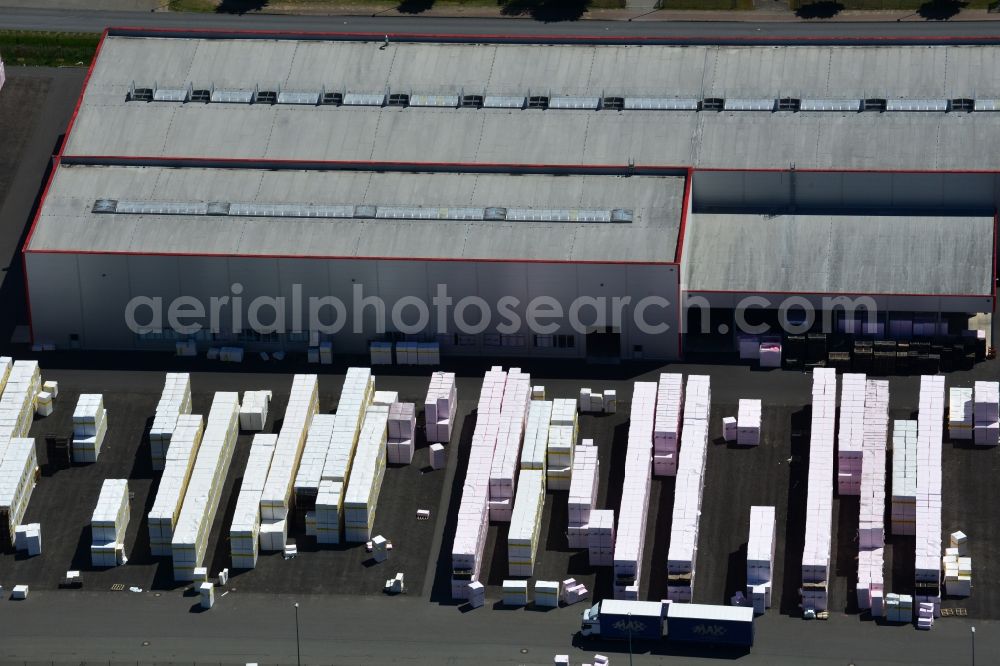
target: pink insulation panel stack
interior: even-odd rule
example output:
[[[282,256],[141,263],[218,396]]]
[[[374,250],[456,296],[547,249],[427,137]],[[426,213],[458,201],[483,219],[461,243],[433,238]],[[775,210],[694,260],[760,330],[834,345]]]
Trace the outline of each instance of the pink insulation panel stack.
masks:
[[[888,431],[889,383],[884,380],[867,380],[866,385],[862,472],[860,490],[858,543],[859,548],[857,598],[860,609],[872,609],[872,597],[884,596],[884,519],[886,499],[886,452]]]
[[[676,476],[681,427],[681,416],[684,404],[683,379],[682,374],[672,373],[662,373],[659,378],[653,438],[653,473],[657,476]]]
[[[837,471],[838,494],[857,496],[860,492],[862,469],[865,410],[866,378],[864,374],[844,373],[842,380],[839,431],[838,436]]]
[[[410,464],[413,458],[414,448],[414,439],[416,419],[416,405],[412,403],[394,403],[389,407],[387,453],[387,463],[392,464]]]
[[[513,509],[519,461],[531,390],[530,376],[516,368],[511,368],[508,373],[501,408],[499,430],[490,472],[489,485],[490,499],[489,503],[490,521],[510,522]]]
[[[614,599],[637,599],[645,537],[651,476],[651,466],[650,461],[655,414],[657,387],[656,382],[635,382],[633,387],[632,406],[627,444],[623,490],[613,556],[614,577]]]
[[[699,527],[704,484],[704,474],[707,457],[708,433],[711,399],[710,376],[690,375],[687,380],[681,442],[676,479],[670,542],[668,551],[667,572],[668,581],[667,598],[674,602],[692,602],[694,588]]]
[[[941,581],[942,533],[941,513],[942,505],[942,453],[943,425],[945,417],[945,385],[943,376],[921,376],[918,412],[916,507],[915,534],[916,549],[915,568],[915,580],[918,592],[923,590],[927,593],[915,595],[914,601],[918,603],[924,602],[933,604],[935,616],[939,615],[941,594],[938,587]]]
[[[817,368],[813,370],[812,408],[807,496],[805,540],[802,561],[802,609],[822,612],[828,610],[828,587],[831,553],[832,512],[837,383],[836,372],[833,368]]]
[[[429,443],[446,443],[450,442],[457,405],[457,396],[455,378],[455,374],[448,372],[434,372],[431,377],[430,384],[425,400],[425,426],[426,438]]]
[[[469,461],[459,509],[458,519],[452,552],[452,598],[457,599],[468,599],[469,583],[478,581],[489,522],[488,502],[489,498],[489,481],[493,458],[501,423],[501,411],[507,375],[500,367],[496,366],[485,374],[478,402],[476,423],[471,444]]]
[[[589,562],[590,566],[614,566],[614,510],[601,510],[595,509],[590,512],[590,518],[588,524],[587,535]]]
[[[597,497],[599,473],[598,448],[593,444],[593,440],[585,439],[575,450],[568,501],[568,539],[570,548],[585,548],[589,546],[588,533],[590,517],[595,506]]]

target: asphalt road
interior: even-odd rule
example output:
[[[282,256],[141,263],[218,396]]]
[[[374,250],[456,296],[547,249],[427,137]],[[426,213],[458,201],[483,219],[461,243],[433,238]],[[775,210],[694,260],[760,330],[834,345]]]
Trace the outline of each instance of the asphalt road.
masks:
[[[575,636],[584,604],[545,612],[483,608],[464,613],[455,607],[430,604],[420,598],[255,595],[236,591],[217,599],[217,606],[209,612],[194,612],[197,598],[174,592],[155,596],[151,593],[56,591],[32,594],[26,602],[0,601],[4,630],[0,659],[5,663],[44,660],[48,663],[226,663],[295,664],[295,601],[300,603],[299,613],[302,662],[340,665],[551,664],[554,653],[570,654],[572,663],[589,662],[596,651],[610,656],[613,664],[626,664],[625,644],[583,642]],[[757,645],[748,655],[724,650],[691,649],[669,643],[635,644],[635,665],[704,663],[709,660],[732,660],[748,665],[873,666],[952,666],[971,662],[970,623],[962,619],[943,619],[929,632],[919,632],[910,625],[893,627],[858,621],[857,617],[836,616],[828,621],[794,623],[772,611],[756,621]],[[977,622],[976,644],[978,663],[995,663],[1000,650],[1000,623]]]
[[[199,14],[123,11],[25,9],[9,8],[0,13],[0,28],[7,29],[99,32],[109,26],[134,26],[179,29],[189,28],[279,31],[346,32],[437,34],[541,36],[621,38],[683,44],[743,42],[785,44],[790,43],[848,43],[877,40],[881,43],[924,43],[935,40],[951,40],[968,43],[1000,43],[1000,21],[907,22],[761,22],[711,22],[609,21],[587,20],[572,22],[547,23],[517,19],[487,19],[383,16],[379,17],[331,17],[315,16]]]

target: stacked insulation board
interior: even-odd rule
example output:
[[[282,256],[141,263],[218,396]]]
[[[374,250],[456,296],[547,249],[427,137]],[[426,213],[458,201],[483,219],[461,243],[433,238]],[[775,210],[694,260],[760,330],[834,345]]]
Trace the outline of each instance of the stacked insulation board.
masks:
[[[148,515],[151,555],[167,557],[172,556],[172,539],[182,507],[182,503],[188,486],[204,431],[203,420],[200,415],[182,414],[177,418],[172,430],[170,447],[167,451],[163,471],[152,509]]]
[[[8,442],[5,455],[0,465],[0,515],[4,516],[5,536],[10,546],[15,543],[15,533],[23,518],[32,492],[35,486],[38,467],[34,439],[30,438],[15,437]]]
[[[578,424],[577,401],[569,399],[557,399],[553,401],[548,437],[546,467],[547,487],[556,490],[568,490],[570,486],[573,461],[573,454],[578,435]]]
[[[294,484],[295,503],[298,509],[310,510],[314,508],[323,472],[335,428],[336,418],[333,414],[316,414],[312,419],[304,446]]]
[[[13,364],[13,359],[10,357],[0,356],[0,395],[2,395]]]
[[[917,467],[917,442],[918,422],[910,420],[897,420],[893,422],[892,473],[890,524],[891,533],[895,535],[915,535]]]
[[[755,614],[762,614],[771,606],[773,583],[773,570],[776,541],[776,527],[775,506],[752,506],[750,510],[750,524],[747,551],[747,598],[751,600]]]
[[[263,430],[267,421],[270,400],[273,392],[266,390],[246,391],[240,409],[240,426],[241,430],[258,432]]]
[[[533,575],[545,497],[545,480],[543,470],[528,470],[520,471],[507,543],[509,575],[528,577]]]
[[[587,526],[587,537],[588,557],[590,566],[614,566],[614,510],[601,510],[595,509],[590,511],[590,516]]]
[[[258,541],[261,522],[260,509],[260,502],[279,436],[271,434],[256,434],[253,439],[247,464],[243,477],[230,530],[230,545],[232,565],[235,569],[253,569],[256,565],[259,552]]]
[[[521,468],[546,471],[546,464],[549,428],[551,419],[552,401],[532,400],[529,405],[521,457]]]
[[[395,402],[389,406],[387,452],[387,460],[389,464],[409,465],[413,459],[415,445],[414,444],[416,421],[416,405],[412,403],[406,403]]]
[[[11,440],[28,436],[34,417],[34,400],[41,387],[41,377],[37,361],[16,361],[12,363],[7,356],[0,361],[0,373],[5,368],[9,368],[0,401],[0,460],[4,458],[4,453]]]
[[[319,408],[318,397],[318,376],[313,374],[302,374],[294,377],[287,407],[275,447],[267,479],[261,496],[260,505],[262,523],[261,534],[261,547],[265,550],[283,550],[287,538],[288,528],[287,521],[291,507],[294,482],[310,425]]]
[[[949,438],[953,440],[973,440],[973,429],[974,425],[973,414],[973,388],[951,387],[949,391],[948,432]]]
[[[976,381],[975,386],[974,423],[974,444],[981,446],[996,446],[1000,441],[1000,382],[994,381]]]
[[[377,504],[386,467],[386,449],[389,411],[390,407],[383,405],[372,405],[366,411],[358,441],[354,462],[351,467],[343,502],[345,541],[349,543],[363,543],[371,539]]]
[[[172,540],[172,555],[175,581],[194,581],[194,569],[202,567],[207,547],[208,538],[231,461],[238,434],[239,396],[234,392],[217,392],[214,397],[202,439],[188,485]]]
[[[92,538],[91,553],[92,567],[113,567],[124,562],[124,543],[130,516],[128,484],[126,479],[105,479],[92,517],[91,526]]]
[[[451,439],[457,406],[457,398],[455,374],[450,372],[434,372],[431,377],[430,384],[425,400],[425,431],[427,443],[448,443]]]
[[[186,373],[167,373],[163,390],[155,412],[154,420],[149,433],[150,451],[153,470],[158,471],[163,471],[172,436],[180,416],[191,413],[191,388],[190,375]]]
[[[598,488],[599,474],[598,448],[594,445],[592,440],[583,440],[582,444],[575,449],[573,468],[568,500],[568,547],[573,548],[587,548],[589,543],[588,538],[588,526],[590,515],[596,504]]]
[[[334,424],[334,430],[323,468],[315,504],[315,527],[317,542],[323,544],[337,544],[341,542],[342,517],[344,490],[354,457],[363,420],[374,394],[374,382],[369,368],[349,368],[346,375]]]
[[[860,491],[862,468],[865,410],[866,378],[865,374],[845,373],[842,379],[837,459],[837,471],[838,493],[842,495],[858,495]]]
[[[697,547],[707,454],[709,420],[711,400],[710,377],[701,375],[690,375],[687,381],[681,443],[675,487],[675,493],[667,567],[668,580],[667,597],[671,601],[688,603],[692,602],[695,579]]]
[[[469,583],[478,582],[488,527],[489,478],[500,425],[501,408],[507,376],[500,366],[495,366],[485,373],[477,407],[476,425],[473,433],[465,482],[459,507],[458,518],[452,551],[452,569],[451,590],[452,598],[464,600],[469,597]]]
[[[934,605],[934,616],[939,615],[942,553],[941,535],[942,437],[943,433],[945,385],[943,376],[921,376],[918,410],[916,512],[915,528],[916,546],[915,573],[915,603],[926,602]]]
[[[867,380],[866,387],[862,473],[860,488],[860,500],[858,541],[859,545],[857,600],[860,609],[872,609],[873,616],[883,608],[884,589],[884,535],[886,450],[888,433],[889,384],[886,380]]]
[[[627,444],[623,490],[613,556],[614,576],[614,598],[637,600],[643,556],[651,478],[651,459],[657,390],[657,384],[653,382],[635,382],[633,387],[632,406]]]
[[[662,373],[659,378],[653,438],[653,473],[657,476],[675,476],[677,471],[678,447],[680,442],[681,422],[684,402],[683,385],[683,375],[676,373]]]
[[[807,485],[806,527],[802,561],[802,607],[804,612],[826,612],[828,605],[828,588],[830,569],[832,533],[832,511],[837,384],[836,371],[831,368],[814,368],[813,375],[809,465]]]
[[[756,446],[760,444],[762,409],[760,399],[740,399],[738,403],[737,430],[736,444],[743,446]]]
[[[73,414],[73,420],[72,461],[78,463],[94,463],[98,460],[107,429],[107,414],[101,394],[81,394]]]
[[[530,376],[515,368],[511,368],[508,373],[503,400],[501,406],[501,422],[490,470],[489,486],[490,498],[488,505],[490,521],[510,522],[516,489],[515,484],[531,390]]]

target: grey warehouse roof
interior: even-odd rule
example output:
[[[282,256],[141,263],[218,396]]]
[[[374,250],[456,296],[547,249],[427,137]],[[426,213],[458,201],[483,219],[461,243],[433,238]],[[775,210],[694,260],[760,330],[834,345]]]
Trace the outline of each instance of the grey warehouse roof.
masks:
[[[875,285],[880,293],[934,295],[991,295],[992,243],[994,220],[990,217],[931,217],[812,215],[694,214],[688,220],[684,244],[688,287],[689,291],[782,292],[849,294],[869,294]]]
[[[628,177],[429,173],[393,173],[63,165],[57,167],[27,251],[65,251],[349,257],[636,262],[674,262],[684,186],[682,177],[636,176]],[[349,219],[196,215],[116,214],[93,212],[96,199],[115,199],[136,202],[351,205],[430,207],[520,207],[538,209],[631,209],[632,222],[549,222],[509,221],[490,221],[398,219]]]
[[[692,98],[840,100],[866,97],[931,101],[957,98],[1000,99],[1000,48],[981,46],[875,47],[797,47],[498,45],[390,43],[277,40],[226,40],[111,36],[105,40],[64,154],[320,160],[572,164],[660,164],[729,168],[839,168],[948,170],[1000,168],[1000,112],[946,113],[938,111],[828,112],[468,109],[440,107],[368,107],[175,102],[125,102],[131,85],[177,90],[189,85],[220,90],[279,89],[286,92],[403,93],[414,95],[473,94],[566,97]]]

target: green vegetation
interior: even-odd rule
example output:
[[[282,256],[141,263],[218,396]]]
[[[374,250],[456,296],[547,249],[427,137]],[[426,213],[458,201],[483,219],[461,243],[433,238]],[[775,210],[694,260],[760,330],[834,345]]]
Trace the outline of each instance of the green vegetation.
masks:
[[[397,9],[401,12],[417,14],[433,8],[479,7],[500,9],[501,13],[507,15],[559,13],[556,10],[569,11],[576,10],[581,13],[587,9],[621,8],[625,6],[625,0],[169,0],[169,9],[173,11],[236,13],[266,9],[293,12],[298,11],[334,11],[341,8],[370,8],[375,12]],[[686,0],[693,4],[704,1],[710,3],[733,2],[752,5],[752,0]]]
[[[171,11],[188,12],[214,12],[219,4],[217,0],[170,0],[168,6]]]
[[[35,66],[88,66],[93,56],[100,38],[99,34],[19,31],[0,31],[0,53],[8,64]]]

